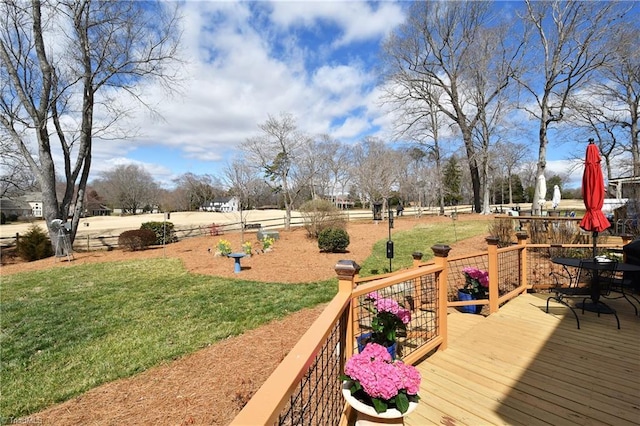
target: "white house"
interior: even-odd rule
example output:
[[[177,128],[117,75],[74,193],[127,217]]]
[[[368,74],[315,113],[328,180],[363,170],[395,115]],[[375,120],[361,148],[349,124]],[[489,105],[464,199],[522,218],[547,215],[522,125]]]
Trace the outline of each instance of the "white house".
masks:
[[[236,197],[219,197],[211,201],[205,202],[200,208],[201,211],[226,212],[235,212],[239,211],[239,199]]]

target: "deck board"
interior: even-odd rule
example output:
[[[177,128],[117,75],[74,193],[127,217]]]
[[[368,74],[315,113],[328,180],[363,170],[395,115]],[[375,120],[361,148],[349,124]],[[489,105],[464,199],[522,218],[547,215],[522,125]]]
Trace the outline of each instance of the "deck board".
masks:
[[[640,424],[640,319],[626,300],[606,300],[608,304],[616,308],[621,322],[621,330],[616,329],[615,317],[591,312],[579,313],[581,329],[577,329],[575,319],[568,308],[554,302],[550,303],[550,314],[545,312],[546,294],[525,294],[507,303],[497,313],[487,317],[450,311],[448,318],[451,339],[447,349],[434,354],[418,365],[422,378],[420,406],[404,420],[407,426],[440,425],[634,425]]]

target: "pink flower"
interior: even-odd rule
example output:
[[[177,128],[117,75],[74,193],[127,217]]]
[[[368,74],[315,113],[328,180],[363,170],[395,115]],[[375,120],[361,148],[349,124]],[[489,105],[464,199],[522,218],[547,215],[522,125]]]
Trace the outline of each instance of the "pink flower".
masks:
[[[465,267],[462,271],[463,273],[473,280],[477,281],[481,285],[484,287],[489,287],[489,281],[488,272],[479,269],[474,267]]]
[[[400,361],[393,362],[385,347],[375,343],[369,343],[361,353],[353,355],[347,362],[345,366],[345,374],[351,380],[360,384],[364,392],[372,398],[389,401],[400,393],[417,396],[420,386],[421,376],[417,369]]]
[[[408,309],[400,308],[396,314],[404,324],[408,324],[410,322],[411,318],[411,314],[409,310]]]
[[[368,299],[374,300],[374,301],[379,299],[379,296],[377,291],[373,291],[373,292],[368,293],[366,297]]]
[[[407,394],[412,395],[418,394],[421,380],[421,376],[418,370],[412,366],[405,364],[401,361],[396,362],[397,369],[401,378],[402,383],[401,387],[406,389]]]
[[[376,299],[375,306],[378,312],[389,312],[397,316],[398,311],[400,307],[398,303],[395,300],[386,298]]]

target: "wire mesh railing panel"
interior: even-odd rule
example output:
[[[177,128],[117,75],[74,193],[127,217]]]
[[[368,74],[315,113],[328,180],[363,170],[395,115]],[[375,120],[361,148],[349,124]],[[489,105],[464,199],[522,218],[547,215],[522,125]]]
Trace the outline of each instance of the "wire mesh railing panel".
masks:
[[[464,287],[465,283],[465,276],[462,270],[467,267],[474,267],[486,271],[488,270],[488,254],[485,253],[477,255],[448,261],[448,292],[447,290],[448,297],[448,301],[453,301],[457,300],[458,290]]]
[[[344,315],[341,322],[336,324],[306,373],[295,390],[290,397],[287,405],[279,417],[278,425],[292,426],[302,425],[319,426],[339,424],[344,404],[339,380],[341,373],[341,352],[340,345],[341,325],[345,322]]]
[[[514,290],[520,286],[520,268],[521,264],[520,259],[520,250],[511,250],[509,251],[498,253],[498,282],[499,294],[502,295]]]
[[[562,245],[539,245],[527,249],[527,282],[535,290],[543,290],[557,285],[564,286],[569,286],[571,279],[572,271],[568,271],[566,267],[552,262],[552,258],[559,257],[566,257],[583,259],[593,257],[593,248],[588,246]],[[607,252],[609,249],[605,247],[598,247],[596,251],[596,255],[601,255]]]
[[[360,296],[354,299],[354,331],[354,347],[361,351],[364,347],[366,338],[373,332],[372,323],[376,314],[374,298],[381,299],[390,299],[398,303],[401,308],[408,309],[410,313],[410,318],[405,330],[397,331],[397,357],[402,358],[410,354],[439,335],[439,326],[436,313],[438,312],[438,282],[434,274],[430,273],[396,284],[383,288],[371,293]]]

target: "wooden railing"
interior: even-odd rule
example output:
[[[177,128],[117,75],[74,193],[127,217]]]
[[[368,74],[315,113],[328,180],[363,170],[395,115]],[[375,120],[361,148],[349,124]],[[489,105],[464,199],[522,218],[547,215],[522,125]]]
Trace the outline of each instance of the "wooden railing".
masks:
[[[541,274],[545,274],[548,283],[554,266],[550,260],[556,249],[572,249],[588,257],[593,246],[585,244],[561,245],[545,244],[527,245],[525,233],[518,233],[518,245],[499,249],[497,238],[487,238],[488,252],[448,258],[449,247],[443,244],[432,247],[435,257],[428,263],[421,262],[421,253],[414,253],[414,264],[412,268],[385,275],[362,278],[358,276],[359,267],[355,262],[344,260],[335,265],[339,280],[337,294],[320,316],[233,421],[232,425],[332,424],[343,425],[352,424],[354,414],[342,399],[339,379],[346,361],[354,352],[358,336],[367,331],[369,313],[364,307],[366,295],[374,291],[409,306],[413,317],[404,334],[398,336],[399,356],[406,363],[415,364],[433,351],[447,349],[447,308],[452,307],[481,304],[486,306],[486,314],[496,313],[501,305],[527,291]],[[464,285],[464,275],[460,272],[466,265],[488,269],[489,285],[488,298],[484,300],[466,301],[455,301],[456,290]],[[599,250],[619,248],[628,241],[598,245]]]

